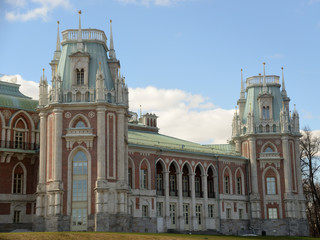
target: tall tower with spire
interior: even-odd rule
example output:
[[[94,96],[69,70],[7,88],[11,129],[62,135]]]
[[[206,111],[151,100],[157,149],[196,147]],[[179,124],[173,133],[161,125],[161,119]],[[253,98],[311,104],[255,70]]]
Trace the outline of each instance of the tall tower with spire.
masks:
[[[294,235],[298,235],[308,231],[307,229],[305,207],[305,200],[302,187],[301,172],[299,153],[299,140],[300,136],[299,121],[299,115],[296,108],[291,116],[289,106],[290,99],[287,95],[285,88],[284,76],[282,67],[282,91],[280,91],[281,86],[279,81],[280,77],[276,75],[265,75],[265,63],[263,63],[263,75],[253,76],[246,79],[246,90],[244,91],[243,81],[241,76],[241,84],[240,99],[238,100],[239,112],[239,116],[236,111],[233,120],[233,131],[232,140],[235,144],[236,150],[249,160],[249,164],[250,182],[249,186],[251,211],[251,219],[250,224],[252,228],[267,232],[276,231],[279,226],[284,226]]]
[[[127,124],[128,108],[128,91],[124,77],[119,74],[120,63],[115,54],[112,32],[112,28],[110,25],[110,51],[107,45],[107,37],[103,31],[96,29],[81,29],[81,11],[79,11],[79,28],[62,31],[63,39],[60,43],[59,21],[56,48],[51,62],[52,78],[51,89],[48,93],[48,84],[45,76],[41,76],[38,112],[40,113],[41,140],[39,181],[37,189],[37,199],[35,228],[39,231],[116,231],[124,230],[128,227],[127,208],[127,144],[128,128]]]

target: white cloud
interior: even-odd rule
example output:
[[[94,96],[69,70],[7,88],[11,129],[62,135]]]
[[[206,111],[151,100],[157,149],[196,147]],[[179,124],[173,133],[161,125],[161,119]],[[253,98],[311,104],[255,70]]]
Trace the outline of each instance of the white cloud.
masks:
[[[141,88],[129,89],[130,110],[138,112],[141,104],[143,113],[150,112],[156,113],[159,117],[158,122],[158,126],[160,129],[160,133],[171,136],[199,143],[226,143],[231,136],[231,127],[234,110],[228,110],[215,107],[213,103],[210,102],[202,96],[189,93],[176,89],[158,89],[154,87],[147,87],[145,88]]]
[[[152,5],[159,6],[172,6],[178,4],[180,2],[185,1],[187,0],[115,0],[117,1],[124,4],[133,4],[146,6],[148,7]]]
[[[37,83],[33,81],[24,80],[21,75],[5,75],[1,77],[0,76],[0,81],[3,81],[16,83],[21,85],[20,88],[20,92],[29,97],[31,97],[34,99],[38,99],[39,97],[39,90],[38,83]]]
[[[5,17],[8,21],[25,21],[34,20],[40,18],[45,21],[48,17],[48,13],[52,11],[57,8],[61,7],[67,9],[71,7],[70,1],[68,0],[16,0],[12,1],[7,1],[16,8],[14,9],[16,10],[8,11],[6,12]],[[37,7],[30,7],[30,5],[34,5],[33,4],[37,5]]]
[[[267,56],[268,59],[280,59],[284,58],[284,55],[280,53],[277,53]]]

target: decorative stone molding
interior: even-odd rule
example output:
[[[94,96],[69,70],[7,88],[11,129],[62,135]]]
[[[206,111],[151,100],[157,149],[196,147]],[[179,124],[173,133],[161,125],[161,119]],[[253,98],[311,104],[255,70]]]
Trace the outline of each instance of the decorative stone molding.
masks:
[[[72,114],[70,112],[66,112],[65,114],[65,118],[69,119],[70,117],[71,119]]]
[[[9,118],[13,115],[12,114],[9,110],[5,110],[1,112],[3,113],[5,119],[11,119]]]
[[[63,136],[66,140],[66,146],[68,150],[71,150],[72,149],[75,142],[76,142],[80,145],[83,141],[86,144],[87,148],[92,149],[93,143],[93,139],[97,136],[93,134],[93,129],[91,128],[82,128],[84,129],[78,128],[71,128],[67,129],[67,134],[64,136]]]

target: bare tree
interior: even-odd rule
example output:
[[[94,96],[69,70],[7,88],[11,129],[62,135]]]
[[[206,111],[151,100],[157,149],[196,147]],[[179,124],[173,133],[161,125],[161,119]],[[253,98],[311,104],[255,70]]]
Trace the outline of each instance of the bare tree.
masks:
[[[306,198],[307,210],[307,214],[309,223],[310,235],[317,237],[320,237],[320,186],[319,182],[320,168],[320,160],[318,154],[320,146],[320,138],[314,135],[314,133],[306,126],[302,132],[302,136],[300,140],[300,155],[302,171],[303,181],[303,187]]]

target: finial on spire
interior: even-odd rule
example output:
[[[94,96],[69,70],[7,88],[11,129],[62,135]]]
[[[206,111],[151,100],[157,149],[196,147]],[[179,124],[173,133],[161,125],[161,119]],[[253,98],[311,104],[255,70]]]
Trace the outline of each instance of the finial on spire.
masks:
[[[241,67],[241,86],[240,99],[244,99],[245,97],[244,87],[243,78],[243,70]]]
[[[59,27],[59,23],[61,22],[57,21],[57,36],[56,47],[56,51],[61,51],[60,44],[60,38]]]
[[[81,10],[78,11],[79,17],[79,25],[78,32],[77,41],[78,41],[77,45],[77,49],[78,51],[82,51],[83,49],[82,37],[81,24],[81,12],[82,14]]]
[[[282,71],[282,91],[286,91],[285,86],[284,76],[284,72],[283,69],[285,68],[281,67]]]
[[[112,29],[112,20],[110,20],[110,46],[109,57],[112,59],[116,59],[116,56],[114,48],[113,36]]]
[[[261,92],[266,93],[267,93],[266,76],[265,75],[265,64],[267,63],[263,62],[263,91]]]
[[[44,80],[45,72],[45,68],[41,69],[43,70],[43,78]]]

